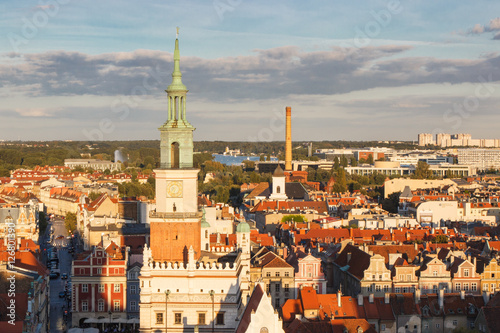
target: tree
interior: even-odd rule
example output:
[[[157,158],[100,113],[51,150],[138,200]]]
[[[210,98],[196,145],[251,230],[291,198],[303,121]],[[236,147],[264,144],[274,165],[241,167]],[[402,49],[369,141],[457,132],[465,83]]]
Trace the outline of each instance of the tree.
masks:
[[[226,203],[229,201],[230,197],[230,192],[228,186],[219,185],[215,187],[215,191],[216,193],[214,197],[213,198],[215,202],[220,203]]]
[[[337,170],[339,168],[340,164],[340,162],[338,156],[335,156],[334,161],[334,169]]]
[[[76,214],[71,212],[67,212],[65,218],[65,226],[68,231],[72,233],[73,232],[76,230],[76,222],[77,224]]]
[[[243,163],[243,167],[245,170],[246,171],[251,171],[255,170],[255,162],[253,161],[248,160],[244,160]]]
[[[355,157],[351,157],[350,162],[350,164],[352,167],[356,167],[358,163],[357,162],[356,158]]]
[[[333,187],[333,192],[342,193],[347,191],[347,182],[345,170],[343,168],[339,168],[337,171],[335,179],[335,183]]]
[[[426,162],[422,161],[418,161],[417,168],[416,166],[414,177],[412,178],[421,179],[429,179],[433,178],[433,176],[432,172],[429,167],[429,166]]]
[[[373,154],[369,154],[367,158],[367,163],[370,164],[374,164],[374,161]]]
[[[398,213],[399,201],[399,199],[401,192],[394,192],[389,195],[388,198],[382,200],[382,208],[387,211],[391,213]]]
[[[448,237],[445,235],[437,235],[433,237],[432,236],[431,241],[433,243],[448,243]]]
[[[301,223],[307,221],[304,217],[303,215],[296,214],[292,214],[290,215],[286,215],[282,217],[281,222],[284,223],[290,222],[292,221]]]
[[[202,165],[207,161],[212,161],[213,159],[213,158],[212,154],[208,153],[196,153],[198,154],[193,154],[193,166],[196,168],[201,168]]]
[[[46,218],[46,216],[44,212],[39,212],[38,216],[39,222],[38,220],[39,228],[39,234],[42,235],[43,235],[46,229],[48,224]]]
[[[348,166],[348,161],[345,155],[342,155],[340,159],[340,165],[345,168],[346,167]]]
[[[91,201],[93,201],[97,199],[99,197],[100,197],[101,194],[98,192],[97,192],[94,191],[90,192],[88,196]]]

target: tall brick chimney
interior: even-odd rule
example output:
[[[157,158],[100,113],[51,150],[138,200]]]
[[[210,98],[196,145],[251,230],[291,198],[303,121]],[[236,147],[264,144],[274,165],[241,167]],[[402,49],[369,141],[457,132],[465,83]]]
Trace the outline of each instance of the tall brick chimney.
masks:
[[[285,165],[285,171],[292,171],[292,144],[291,123],[291,107],[286,107],[286,144]]]

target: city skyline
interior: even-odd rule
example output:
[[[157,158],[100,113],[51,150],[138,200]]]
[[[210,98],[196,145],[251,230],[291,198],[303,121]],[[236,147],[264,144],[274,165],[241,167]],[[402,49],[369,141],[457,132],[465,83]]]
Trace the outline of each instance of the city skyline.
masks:
[[[408,4],[395,1],[382,1],[368,5],[355,2],[333,6],[325,2],[316,2],[310,7],[301,2],[276,2],[271,6],[262,2],[228,1],[217,0],[212,2],[186,1],[183,6],[158,2],[121,4],[115,1],[106,2],[96,9],[89,1],[77,2],[59,0],[32,7],[23,7],[17,3],[0,2],[0,10],[5,14],[0,23],[5,33],[0,49],[0,90],[3,140],[89,140],[157,139],[157,124],[166,121],[166,90],[173,66],[171,49],[175,36],[175,27],[180,26],[180,47],[183,81],[189,90],[188,110],[195,128],[195,140],[252,141],[284,141],[284,106],[292,106],[293,140],[414,140],[417,133],[466,132],[476,137],[495,138],[495,109],[500,99],[499,77],[494,77],[500,66],[500,18],[492,15],[500,6],[486,1],[458,5],[450,1],[438,4]]]

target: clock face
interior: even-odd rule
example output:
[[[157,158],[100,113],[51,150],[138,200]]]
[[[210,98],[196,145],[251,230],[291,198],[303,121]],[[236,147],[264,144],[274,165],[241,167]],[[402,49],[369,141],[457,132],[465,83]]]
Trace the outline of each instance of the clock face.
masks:
[[[173,198],[177,198],[182,197],[182,181],[171,181],[167,183],[167,197]]]

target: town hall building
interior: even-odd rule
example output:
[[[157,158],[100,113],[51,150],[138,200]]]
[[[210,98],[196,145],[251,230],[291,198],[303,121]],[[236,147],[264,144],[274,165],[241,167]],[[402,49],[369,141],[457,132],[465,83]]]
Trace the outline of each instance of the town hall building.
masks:
[[[159,169],[154,170],[156,177],[156,208],[149,213],[150,221],[150,245],[144,245],[143,265],[140,274],[140,332],[175,332],[192,331],[196,328],[200,332],[234,332],[238,325],[249,297],[250,247],[250,226],[245,222],[240,222],[236,229],[238,247],[225,249],[224,253],[210,252],[209,243],[209,232],[210,224],[205,220],[204,212],[199,209],[197,195],[197,182],[199,169],[193,168],[193,132],[195,128],[187,121],[186,104],[187,88],[182,82],[180,67],[179,39],[175,38],[174,69],[172,75],[172,82],[166,90],[168,103],[167,121],[159,128],[161,139],[161,164]]]

